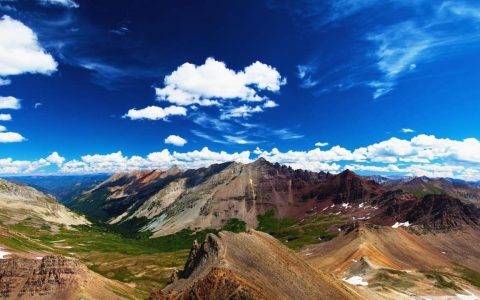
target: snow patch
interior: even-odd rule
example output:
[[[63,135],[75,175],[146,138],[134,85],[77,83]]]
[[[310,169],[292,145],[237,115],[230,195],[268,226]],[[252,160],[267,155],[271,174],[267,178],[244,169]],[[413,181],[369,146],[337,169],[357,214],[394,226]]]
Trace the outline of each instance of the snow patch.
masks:
[[[363,202],[358,205],[359,208],[363,208],[364,207],[364,203]]]
[[[344,281],[352,285],[361,286],[367,286],[368,284],[368,282],[364,281],[362,277],[360,276],[353,276],[349,278],[343,278],[343,282]]]
[[[5,257],[6,256],[10,254],[11,254],[11,253],[4,251],[1,249],[0,250],[0,259],[4,259]]]
[[[393,225],[390,227],[394,228],[398,228],[402,226],[407,227],[411,226],[410,225],[409,221],[405,221],[407,222],[397,222]]]
[[[349,203],[343,203],[340,205],[344,208],[350,208],[351,207]]]
[[[455,295],[457,299],[464,300],[478,300],[479,298],[469,291],[467,290],[464,291],[468,293],[468,295],[462,294],[457,294]]]

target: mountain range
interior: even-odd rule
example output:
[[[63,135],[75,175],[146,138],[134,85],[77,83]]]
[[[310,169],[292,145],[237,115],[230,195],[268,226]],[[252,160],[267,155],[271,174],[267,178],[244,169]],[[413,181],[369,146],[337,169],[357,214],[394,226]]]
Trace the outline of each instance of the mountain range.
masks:
[[[100,297],[171,299],[267,299],[380,299],[454,297],[474,297],[480,293],[480,253],[476,246],[480,241],[480,217],[478,185],[461,181],[425,178],[393,179],[360,176],[348,170],[338,174],[297,170],[260,159],[248,164],[230,162],[197,169],[182,170],[176,167],[165,170],[137,171],[83,179],[67,180],[62,190],[61,179],[53,186],[56,191],[71,196],[61,204],[52,196],[27,186],[3,180],[0,186],[0,226],[4,232],[0,237],[1,262],[9,271],[0,274],[0,288],[6,298],[20,298],[26,295],[45,299],[85,297],[94,299]],[[98,289],[87,289],[81,282],[98,282]],[[53,274],[53,286],[50,277],[37,278],[35,274],[46,272]],[[73,181],[83,182],[81,190]],[[50,269],[45,271],[43,259]],[[31,281],[39,285],[33,289]]]

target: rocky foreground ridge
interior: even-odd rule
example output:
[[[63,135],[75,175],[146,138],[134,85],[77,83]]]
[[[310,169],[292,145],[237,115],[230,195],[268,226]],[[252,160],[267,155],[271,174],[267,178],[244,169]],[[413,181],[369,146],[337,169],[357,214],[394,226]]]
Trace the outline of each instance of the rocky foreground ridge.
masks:
[[[253,230],[244,233],[236,234],[229,232],[221,232],[218,236],[210,234],[203,243],[193,245],[188,259],[183,270],[176,273],[172,277],[172,282],[165,289],[153,292],[150,299],[358,299],[364,297],[338,279],[314,269],[290,250],[269,235]]]

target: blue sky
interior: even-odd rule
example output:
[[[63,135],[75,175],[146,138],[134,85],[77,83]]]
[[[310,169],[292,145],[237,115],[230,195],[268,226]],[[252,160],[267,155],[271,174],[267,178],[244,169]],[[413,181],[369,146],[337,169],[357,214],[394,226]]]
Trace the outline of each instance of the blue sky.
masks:
[[[177,164],[183,167],[195,167],[228,160],[247,162],[259,156],[300,168],[337,172],[349,168],[361,173],[443,176],[480,181],[479,98],[480,5],[475,1],[380,0],[283,1],[146,1],[0,0],[0,108],[0,158],[0,174],[109,172],[142,168],[162,168]]]

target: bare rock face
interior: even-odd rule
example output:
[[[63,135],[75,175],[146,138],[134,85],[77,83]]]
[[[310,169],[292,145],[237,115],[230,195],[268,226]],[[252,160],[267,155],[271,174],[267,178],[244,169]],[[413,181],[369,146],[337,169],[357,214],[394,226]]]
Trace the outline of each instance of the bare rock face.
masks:
[[[116,283],[110,282],[106,279],[90,271],[78,261],[59,256],[46,256],[41,259],[29,259],[16,257],[0,260],[0,296],[6,299],[75,299],[80,298],[93,299],[99,297],[107,297],[110,299],[120,299],[122,298],[106,287],[110,285],[115,287]],[[120,291],[124,288],[116,287]]]
[[[446,178],[415,177],[407,180],[403,179],[389,180],[385,180],[382,184],[383,187],[388,190],[397,190],[399,189],[405,192],[414,194],[418,196],[422,196],[430,194],[445,194],[457,199],[461,200],[466,203],[470,203],[480,207],[480,186],[476,183],[469,182],[456,179]]]
[[[361,296],[338,280],[333,277],[326,275],[312,268],[295,254],[270,236],[266,234],[252,230],[245,233],[236,234],[229,232],[221,232],[219,236],[209,235],[201,245],[194,243],[184,270],[179,273],[179,277],[163,290],[151,293],[151,299],[345,299],[362,298]]]
[[[458,229],[464,227],[480,228],[480,210],[472,204],[467,204],[455,198],[445,195],[429,195],[419,198],[413,195],[397,190],[398,191],[388,192],[384,194],[379,202],[380,208],[376,215],[370,221],[375,224],[384,225],[391,225],[396,222],[403,223],[407,222],[411,225],[416,225],[427,231],[442,231]]]

